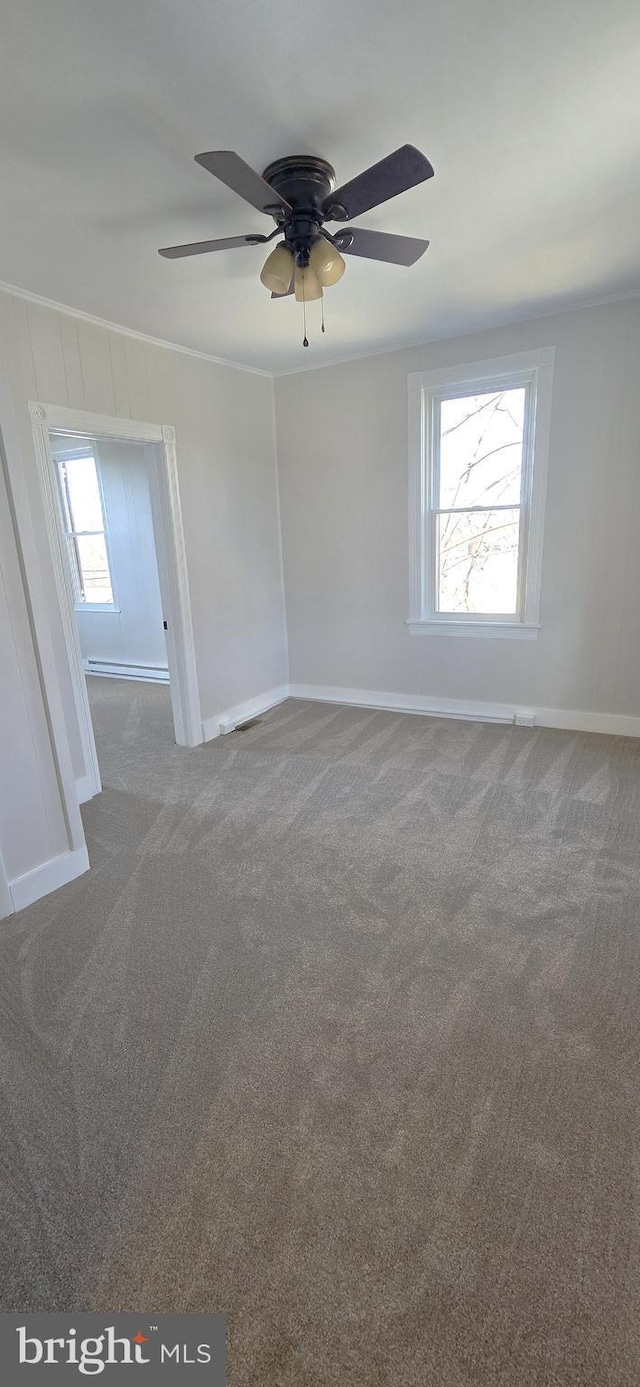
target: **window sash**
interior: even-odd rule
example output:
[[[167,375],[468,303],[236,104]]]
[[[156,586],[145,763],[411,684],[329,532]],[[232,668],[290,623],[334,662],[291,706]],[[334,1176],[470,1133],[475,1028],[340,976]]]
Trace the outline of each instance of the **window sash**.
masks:
[[[424,616],[429,620],[453,622],[459,621],[477,623],[500,620],[517,624],[524,620],[527,549],[533,468],[533,424],[535,409],[535,370],[525,373],[516,373],[492,380],[462,382],[458,385],[428,392],[424,402],[425,408],[423,447],[426,471],[424,523],[425,527],[426,561],[423,571],[423,587],[422,606]],[[512,389],[524,389],[525,393],[519,502],[486,506],[458,507],[443,507],[439,506],[440,488],[441,406],[443,400],[459,399],[476,394],[496,394]],[[438,606],[440,582],[440,562],[438,538],[438,518],[440,514],[479,513],[506,509],[519,511],[518,564],[515,612],[501,614],[476,612],[446,612]]]
[[[73,511],[65,456],[57,460],[63,530],[65,535],[70,562],[72,587],[76,606],[88,609],[99,607],[111,608],[116,606],[109,541],[106,525],[99,529],[88,530],[75,528],[72,522]],[[108,574],[112,600],[103,603],[87,602],[85,595],[85,589],[80,551],[77,540],[83,537],[99,537],[104,539]],[[95,453],[84,450],[67,455],[74,460],[84,459],[92,461],[94,465],[99,493],[102,516],[104,521],[104,499],[99,464]]]
[[[443,620],[494,620],[515,622],[520,620],[519,607],[520,558],[522,543],[523,508],[515,503],[513,506],[453,508],[434,511],[435,523],[435,539],[434,588],[436,595],[435,618]],[[494,515],[506,512],[518,523],[518,566],[516,574],[516,588],[514,609],[506,611],[482,611],[452,610],[441,605],[441,594],[443,578],[442,556],[442,536],[438,522],[441,516],[476,515]],[[461,538],[452,547],[462,546],[466,541]]]

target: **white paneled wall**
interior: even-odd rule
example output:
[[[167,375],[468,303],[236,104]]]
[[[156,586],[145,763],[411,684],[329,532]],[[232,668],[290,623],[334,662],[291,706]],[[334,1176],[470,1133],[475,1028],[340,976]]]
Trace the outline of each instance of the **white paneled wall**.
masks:
[[[287,682],[287,655],[278,511],[272,381],[267,377],[152,344],[2,292],[0,296],[0,332],[5,342],[12,394],[35,525],[46,563],[44,530],[27,405],[29,399],[125,418],[175,427],[202,718],[211,726],[218,714]],[[76,775],[83,773],[62,641],[55,610],[51,610],[51,621]]]
[[[68,847],[56,782],[55,767],[38,673],[4,475],[0,469],[0,677],[0,766],[0,840],[5,867],[10,882],[22,876],[38,861],[43,862],[63,853]]]
[[[46,627],[42,644],[37,651],[33,635],[35,615],[40,620],[44,611],[45,589],[40,577],[37,552],[6,369],[0,352],[0,877],[0,918],[86,870],[88,863],[79,811],[74,797],[75,779],[67,740],[60,694],[54,672],[53,648]],[[30,590],[24,577],[28,567],[34,579]]]

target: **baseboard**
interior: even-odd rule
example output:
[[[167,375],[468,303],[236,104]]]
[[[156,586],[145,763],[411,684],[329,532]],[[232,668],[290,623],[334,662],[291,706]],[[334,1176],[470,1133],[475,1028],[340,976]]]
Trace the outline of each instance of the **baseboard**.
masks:
[[[96,788],[93,778],[88,775],[77,778],[75,782],[77,798],[80,805],[87,802],[100,792],[101,786]]]
[[[92,676],[133,680],[169,684],[169,669],[164,666],[150,666],[91,660],[83,660],[83,668],[85,673]]]
[[[8,884],[14,911],[22,910],[37,900],[71,881],[88,870],[90,865],[86,846],[84,845],[46,862]]]
[[[448,718],[500,722],[513,722],[515,709],[510,705],[483,703],[419,695],[400,694],[368,690],[299,684],[291,684],[289,690],[290,697],[299,699],[342,704],[388,711],[428,715]]]
[[[202,725],[203,741],[210,741],[221,735],[232,731],[240,724],[250,719],[261,715],[285,700],[289,695],[289,686],[283,685],[264,692],[251,699],[227,709],[222,712],[204,720]]]
[[[533,712],[536,726],[640,738],[640,717],[619,714],[546,708],[538,708],[531,702],[521,705],[478,702],[423,695],[410,695],[359,689],[292,683],[289,688],[289,697],[300,699],[447,718],[512,724],[520,707],[525,707]]]
[[[630,715],[572,710],[540,708],[535,710],[535,725],[559,729],[598,733],[636,738],[640,738],[640,717]]]

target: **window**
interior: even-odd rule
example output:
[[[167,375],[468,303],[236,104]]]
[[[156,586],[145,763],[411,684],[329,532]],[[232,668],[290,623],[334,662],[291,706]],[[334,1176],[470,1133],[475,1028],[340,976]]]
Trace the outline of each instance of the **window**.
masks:
[[[75,598],[77,607],[114,607],[114,598],[110,569],[104,512],[96,457],[85,447],[56,456],[63,521]]]
[[[411,594],[410,629],[438,634],[535,637],[539,628],[542,534],[550,401],[554,348],[409,378],[411,495]]]

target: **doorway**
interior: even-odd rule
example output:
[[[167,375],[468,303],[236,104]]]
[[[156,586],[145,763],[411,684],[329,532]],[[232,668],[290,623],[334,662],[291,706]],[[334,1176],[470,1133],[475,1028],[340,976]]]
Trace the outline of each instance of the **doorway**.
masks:
[[[104,417],[37,403],[30,406],[56,586],[84,764],[84,775],[76,782],[80,803],[100,791],[101,784],[86,681],[86,674],[169,683],[175,739],[179,745],[200,745],[202,736],[173,429]]]
[[[146,445],[118,439],[83,438],[50,429],[49,438],[57,479],[67,560],[73,591],[84,674],[169,683],[165,628],[154,536]]]

